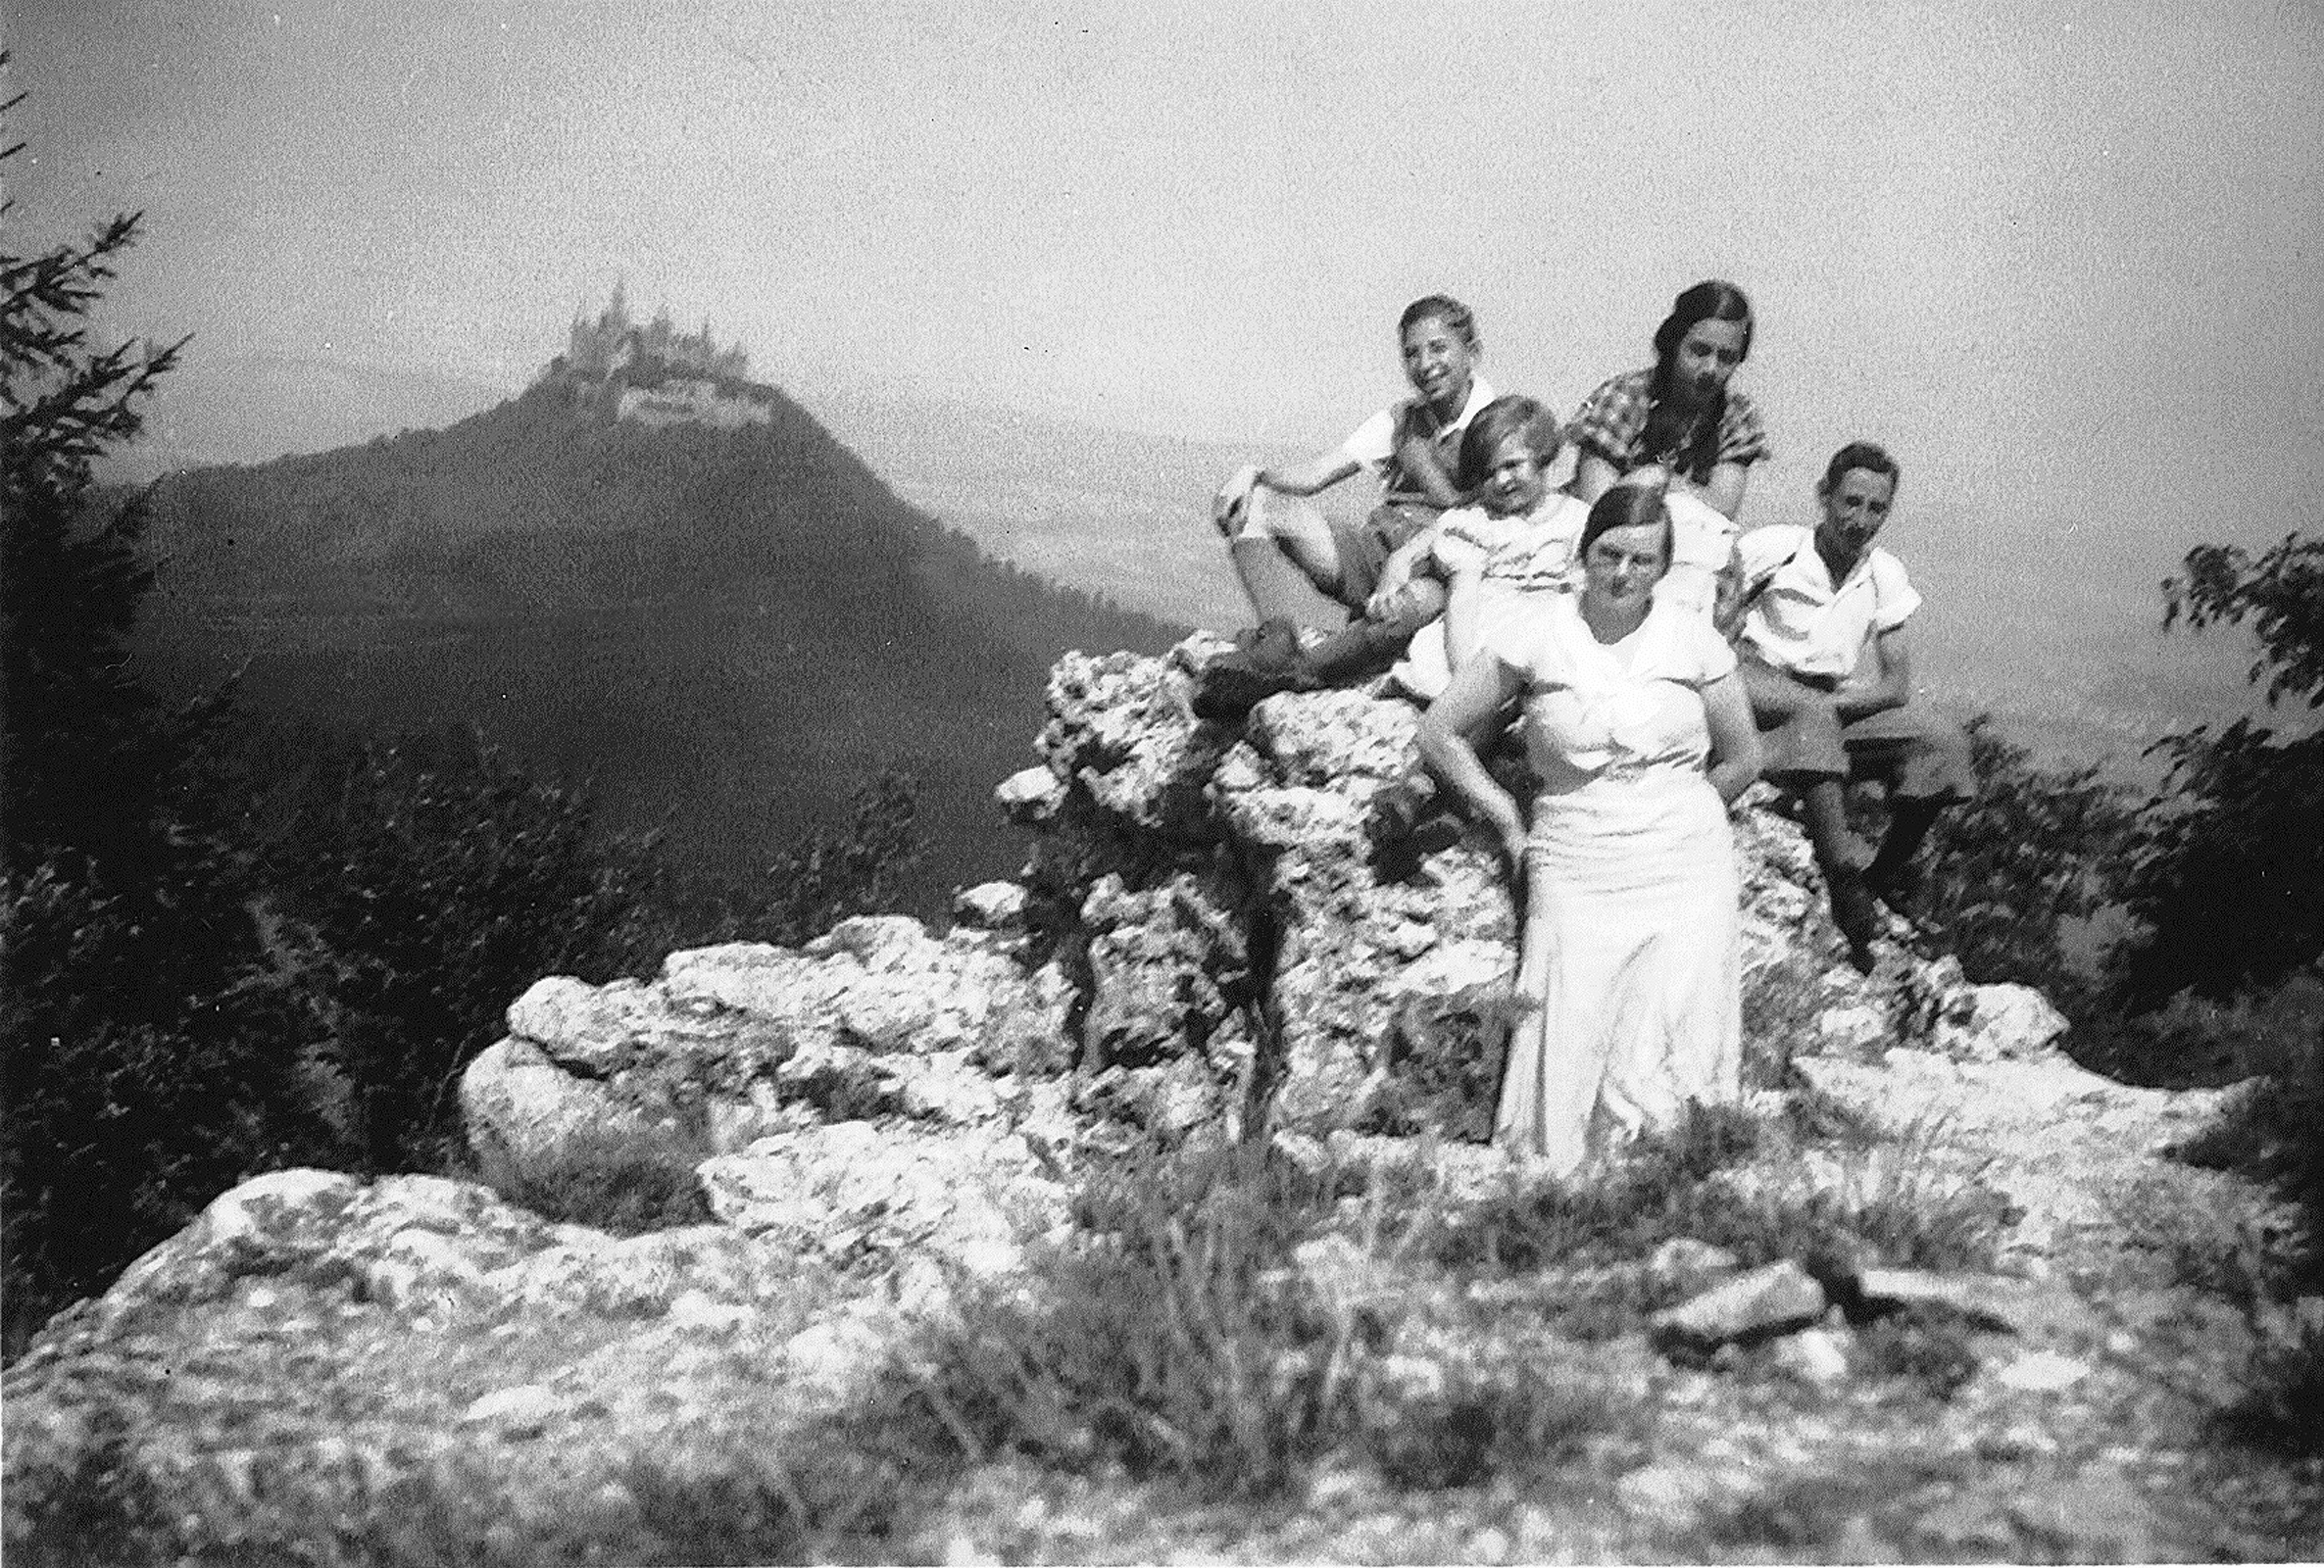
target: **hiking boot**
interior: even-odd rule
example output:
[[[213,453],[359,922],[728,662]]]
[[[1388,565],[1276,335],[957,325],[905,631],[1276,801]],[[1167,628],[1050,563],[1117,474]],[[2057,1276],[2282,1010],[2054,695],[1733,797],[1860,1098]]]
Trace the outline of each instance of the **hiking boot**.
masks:
[[[1316,682],[1302,666],[1278,667],[1239,650],[1214,659],[1196,676],[1191,705],[1196,717],[1217,721],[1238,722],[1248,715],[1251,710],[1264,699],[1284,692],[1315,689]]]
[[[1884,866],[1876,857],[1874,863],[1865,869],[1862,880],[1866,891],[1889,909],[1908,919],[1912,918],[1909,906],[1916,901],[1924,883],[1922,873],[1916,862],[1908,861]]]
[[[1876,963],[1871,946],[1880,929],[1880,913],[1861,873],[1853,868],[1829,869],[1826,874],[1832,917],[1848,945],[1850,963],[1860,973],[1869,974]]]

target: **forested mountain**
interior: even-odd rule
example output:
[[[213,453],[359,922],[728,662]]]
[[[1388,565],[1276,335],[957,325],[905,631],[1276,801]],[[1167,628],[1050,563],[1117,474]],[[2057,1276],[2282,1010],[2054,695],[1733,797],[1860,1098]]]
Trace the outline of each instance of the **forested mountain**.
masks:
[[[774,393],[767,423],[733,431],[618,422],[587,380],[552,374],[519,398],[440,431],[417,431],[317,456],[171,475],[153,495],[150,539],[161,567],[143,642],[171,685],[190,692],[235,671],[252,706],[383,731],[462,725],[561,777],[591,780],[610,826],[667,826],[673,851],[734,878],[840,811],[851,793],[892,761],[917,773],[927,854],[914,903],[934,909],[952,884],[1014,870],[1017,852],[990,806],[990,787],[1020,760],[1050,663],[1065,647],[1162,649],[1172,629],[1003,564],[903,502],[796,404]]]

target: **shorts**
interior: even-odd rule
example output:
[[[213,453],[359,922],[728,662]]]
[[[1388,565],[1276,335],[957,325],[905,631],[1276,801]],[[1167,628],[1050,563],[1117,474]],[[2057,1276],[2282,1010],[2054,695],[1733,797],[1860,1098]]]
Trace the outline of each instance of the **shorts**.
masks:
[[[1379,584],[1381,573],[1389,557],[1436,521],[1443,509],[1414,502],[1387,502],[1374,509],[1360,523],[1349,524],[1334,520],[1330,525],[1340,564],[1340,581],[1333,597],[1343,606],[1360,612]]]
[[[1956,802],[1974,799],[1977,789],[1969,743],[1963,729],[1923,703],[1915,702],[1842,723],[1829,704],[1803,699],[1808,692],[1828,697],[1838,686],[1837,680],[1798,676],[1746,655],[1739,669],[1762,733],[1763,776],[1780,785],[1802,787],[1828,778],[1882,781],[1898,799]]]

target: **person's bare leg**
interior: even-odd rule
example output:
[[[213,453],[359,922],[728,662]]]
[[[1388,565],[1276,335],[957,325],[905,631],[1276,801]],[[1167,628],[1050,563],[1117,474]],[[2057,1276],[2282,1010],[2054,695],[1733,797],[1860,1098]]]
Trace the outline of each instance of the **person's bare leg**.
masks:
[[[1306,500],[1260,490],[1252,494],[1249,518],[1240,533],[1230,540],[1230,556],[1245,592],[1260,621],[1274,617],[1301,619],[1284,580],[1286,563],[1317,592],[1336,599],[1343,571],[1336,538],[1321,513]]]
[[[1392,615],[1376,621],[1359,611],[1347,625],[1307,649],[1301,658],[1307,672],[1320,682],[1373,673],[1400,656],[1419,629],[1442,613],[1446,596],[1443,586],[1432,579],[1418,579],[1405,586]]]
[[[1847,824],[1843,776],[1819,771],[1795,775],[1777,773],[1774,780],[1801,800],[1805,826],[1819,868],[1826,882],[1833,920],[1849,943],[1851,961],[1862,971],[1872,964],[1871,943],[1879,919],[1857,862],[1854,837]],[[1839,740],[1840,725],[1829,697],[1756,662],[1746,659],[1741,666],[1745,689],[1759,727],[1772,733],[1770,750],[1778,758],[1826,760],[1845,759]]]

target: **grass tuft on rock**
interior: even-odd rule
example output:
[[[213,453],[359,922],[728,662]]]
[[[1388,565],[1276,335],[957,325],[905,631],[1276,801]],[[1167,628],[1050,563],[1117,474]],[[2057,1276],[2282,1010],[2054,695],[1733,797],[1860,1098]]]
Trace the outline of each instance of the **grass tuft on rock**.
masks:
[[[694,1169],[715,1152],[706,1130],[683,1120],[655,1128],[616,1123],[577,1129],[565,1140],[554,1157],[537,1156],[521,1167],[495,1148],[476,1155],[474,1177],[508,1200],[556,1222],[580,1224],[624,1237],[705,1223],[715,1218]]]

